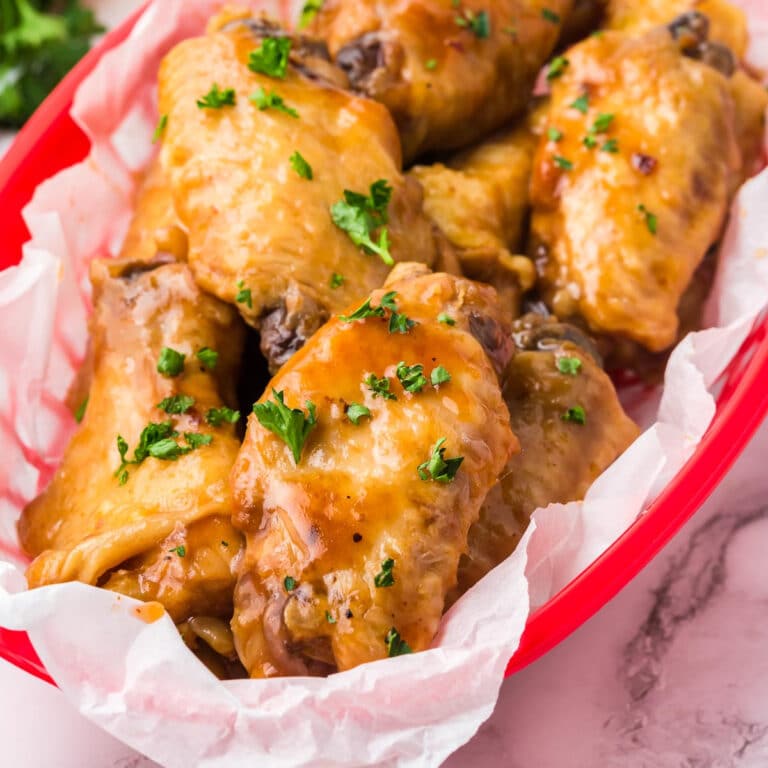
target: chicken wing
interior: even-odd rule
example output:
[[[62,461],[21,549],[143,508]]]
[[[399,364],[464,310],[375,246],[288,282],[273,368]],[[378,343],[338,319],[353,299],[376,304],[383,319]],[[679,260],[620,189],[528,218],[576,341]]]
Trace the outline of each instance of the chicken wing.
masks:
[[[534,160],[530,251],[536,260],[544,295],[550,307],[560,319],[581,316],[593,332],[630,339],[656,353],[674,343],[678,328],[677,306],[693,275],[710,247],[718,241],[742,166],[737,138],[734,104],[728,77],[709,63],[686,55],[691,35],[702,29],[657,28],[639,37],[609,31],[569,49],[553,82],[547,129],[540,140]],[[705,41],[700,39],[692,55],[698,56]]]
[[[252,677],[326,673],[429,646],[437,630],[447,591],[455,584],[457,564],[483,499],[516,445],[493,365],[503,365],[511,351],[492,288],[444,274],[428,274],[399,265],[384,290],[376,291],[355,313],[333,319],[281,369],[250,418],[246,439],[231,475],[236,505],[235,522],[245,533],[247,546],[236,591],[233,629],[239,656]]]
[[[513,318],[518,316],[521,294],[533,287],[536,277],[534,264],[528,257],[517,255],[523,246],[523,231],[529,208],[529,185],[536,138],[526,123],[518,127],[502,132],[473,149],[458,154],[443,164],[415,166],[410,172],[422,185],[424,192],[424,210],[446,236],[456,252],[464,274],[471,278],[492,284],[500,295],[500,299]]]
[[[432,264],[439,251],[434,229],[423,213],[420,185],[402,175],[399,138],[385,107],[342,90],[347,78],[322,57],[322,45],[290,37],[266,19],[230,14],[213,21],[207,36],[185,40],[168,54],[161,67],[159,96],[161,113],[167,115],[162,157],[178,215],[188,232],[190,268],[200,286],[227,302],[236,303],[244,319],[261,332],[263,350],[275,370],[330,316],[384,283],[391,260],[416,259]]]
[[[177,622],[198,615],[231,617],[234,578],[232,562],[242,546],[242,536],[232,528],[228,477],[239,448],[232,410],[235,380],[243,341],[243,328],[235,310],[198,289],[186,265],[122,261],[95,261],[90,269],[94,290],[94,314],[91,321],[94,356],[94,373],[82,423],[67,448],[61,465],[49,487],[24,510],[19,525],[20,541],[27,552],[36,557],[27,572],[30,587],[73,580],[105,586],[136,598],[160,601]]]
[[[336,62],[346,71],[354,89],[384,103],[391,110],[401,134],[407,163],[426,151],[457,149],[469,145],[525,111],[537,74],[555,46],[563,19],[571,10],[573,0],[465,0],[455,3],[439,0],[326,0],[310,30],[327,41]]]
[[[520,442],[521,452],[512,457],[482,506],[479,520],[469,529],[469,551],[460,561],[457,587],[451,595],[451,603],[513,552],[528,525],[532,514],[538,507],[582,499],[591,484],[638,436],[639,429],[624,412],[612,383],[595,358],[596,352],[593,343],[578,329],[541,316],[527,315],[514,323],[514,336],[517,350],[503,375],[503,394],[511,415],[511,425]]]

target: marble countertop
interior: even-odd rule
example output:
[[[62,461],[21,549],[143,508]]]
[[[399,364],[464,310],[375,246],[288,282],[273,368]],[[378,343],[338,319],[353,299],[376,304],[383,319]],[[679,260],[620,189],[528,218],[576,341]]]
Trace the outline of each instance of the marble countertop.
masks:
[[[495,713],[472,740],[446,763],[446,768],[651,768],[757,768],[768,765],[768,589],[768,478],[764,470],[768,446],[767,422],[714,496],[662,552],[626,589],[563,643],[533,665],[504,682]],[[103,733],[77,714],[56,690],[0,662],[0,735],[5,765],[26,768],[154,768],[155,764]]]

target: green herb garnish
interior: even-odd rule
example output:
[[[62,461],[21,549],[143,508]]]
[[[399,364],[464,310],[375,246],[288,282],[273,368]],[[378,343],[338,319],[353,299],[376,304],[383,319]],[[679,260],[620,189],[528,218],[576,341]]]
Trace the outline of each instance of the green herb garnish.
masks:
[[[547,136],[549,140],[555,142],[559,142],[563,137],[563,132],[555,127],[549,127],[547,131]]]
[[[340,288],[344,283],[344,279],[345,280],[344,276],[338,273],[334,272],[331,277],[329,284],[332,289]]]
[[[227,407],[222,407],[218,408],[212,408],[208,410],[205,416],[205,422],[212,426],[217,427],[224,423],[236,424],[240,419],[241,414],[239,410],[235,410]]]
[[[606,140],[599,150],[609,153],[618,153],[619,150],[618,145],[618,141],[615,137],[610,139]]]
[[[168,377],[176,377],[184,371],[185,355],[169,347],[164,347],[161,351],[157,365],[157,371],[162,375]]]
[[[426,69],[430,71],[434,71],[436,69],[437,65],[437,60],[433,58],[428,60],[427,60],[424,65]]]
[[[639,204],[636,209],[644,216],[646,225],[651,234],[656,235],[657,233],[657,216],[649,211],[644,204]]]
[[[471,10],[467,9],[461,13],[456,15],[455,22],[459,27],[466,28],[472,31],[478,39],[486,39],[490,37],[491,29],[491,22],[489,13],[484,10],[476,13]]]
[[[372,307],[370,299],[366,300],[361,306],[350,315],[340,315],[339,319],[346,323],[371,317],[385,317],[386,310],[395,311],[396,307],[394,300],[397,294],[393,291],[389,291],[383,296],[378,307]]]
[[[390,391],[390,380],[386,377],[377,378],[374,374],[369,374],[364,380],[365,384],[373,394],[373,397],[380,397],[389,400],[396,400],[397,398],[395,394]]]
[[[566,375],[576,376],[580,371],[582,367],[582,362],[578,357],[565,356],[557,359],[557,369],[562,373]]]
[[[354,402],[349,404],[346,410],[346,416],[354,425],[358,425],[361,418],[367,417],[371,418],[371,411],[365,406]]]
[[[378,255],[386,265],[393,265],[394,261],[389,250],[388,231],[386,225],[388,221],[387,209],[392,196],[392,189],[385,180],[381,179],[371,184],[369,196],[344,189],[344,200],[335,203],[331,208],[331,215],[336,226],[346,232],[354,244],[368,252]],[[372,236],[377,228],[379,232],[379,241],[375,242]]]
[[[283,584],[286,591],[291,592],[296,588],[297,584],[296,580],[290,576],[286,576],[283,581]]]
[[[412,653],[412,649],[410,647],[401,637],[396,628],[392,627],[388,632],[385,638],[385,643],[388,657],[393,657]]]
[[[614,115],[610,113],[602,113],[597,116],[590,131],[597,133],[603,133],[607,131],[614,119]]]
[[[265,37],[259,47],[250,53],[248,67],[251,71],[280,79],[284,79],[286,75],[292,43],[291,38],[287,37]]]
[[[570,107],[578,111],[583,114],[587,114],[589,107],[589,95],[586,93],[584,93],[571,103]]]
[[[567,410],[561,417],[563,421],[573,422],[582,425],[586,424],[586,417],[585,410],[580,406],[575,406],[567,409]]]
[[[554,155],[554,161],[555,165],[564,170],[573,170],[573,163],[569,160],[559,155]]]
[[[89,400],[89,396],[86,396],[77,409],[74,414],[74,418],[78,424],[82,422],[86,411]]]
[[[313,180],[313,171],[311,166],[306,160],[298,151],[294,151],[289,160],[292,167],[300,177],[309,180]]]
[[[457,321],[448,314],[444,312],[439,314],[437,319],[439,323],[448,325],[449,326],[455,326]]]
[[[446,438],[440,438],[432,449],[430,458],[418,466],[418,473],[421,480],[426,481],[432,480],[443,483],[450,483],[455,477],[457,472],[463,461],[463,457],[458,457],[447,459],[444,458]]]
[[[335,624],[336,620],[328,610],[325,611],[325,615],[326,621],[330,624]]]
[[[246,304],[249,309],[253,307],[251,290],[245,287],[244,281],[240,280],[237,284],[238,292],[235,297],[236,303],[241,303]]]
[[[186,549],[184,545],[180,545],[168,551],[172,553],[176,553],[179,557],[184,558],[186,555]]]
[[[154,132],[152,142],[153,144],[158,142],[162,136],[167,126],[168,118],[168,114],[164,114],[160,116],[160,117],[157,125]]]
[[[218,360],[219,355],[218,352],[208,347],[203,347],[196,353],[196,357],[205,368],[210,371],[215,370]]]
[[[187,395],[180,394],[164,398],[156,407],[168,414],[185,414],[195,403],[195,398]]]
[[[306,0],[300,12],[298,23],[298,29],[301,30],[307,27],[322,8],[324,0]]]
[[[451,376],[447,369],[441,365],[432,370],[430,380],[432,385],[436,387],[442,384],[445,384],[451,381]]]
[[[299,463],[304,445],[310,433],[317,426],[316,405],[310,401],[306,401],[307,413],[300,409],[291,409],[284,403],[284,392],[277,392],[273,387],[272,392],[275,402],[256,403],[253,407],[253,411],[261,425],[279,437],[290,448],[296,465]]]
[[[559,24],[561,19],[559,15],[555,12],[548,8],[543,8],[541,11],[541,15],[543,19],[550,22],[554,24]]]
[[[413,393],[418,393],[426,386],[427,380],[423,372],[423,365],[419,364],[408,366],[402,361],[397,365],[396,374],[398,379],[406,391]]]
[[[589,149],[593,149],[598,143],[596,138],[590,133],[585,136],[582,140],[582,143]]]
[[[282,97],[278,95],[275,91],[266,92],[262,87],[258,87],[249,97],[249,100],[255,104],[261,111],[272,109],[279,111],[293,118],[298,118],[299,114],[296,110],[286,105]]]
[[[549,81],[558,78],[562,75],[569,64],[569,60],[563,56],[557,56],[547,65],[546,78]]]
[[[221,109],[226,106],[235,106],[236,102],[236,98],[235,89],[229,88],[221,91],[215,82],[208,93],[197,100],[197,106],[201,109]]]
[[[391,587],[395,582],[393,574],[393,569],[395,562],[393,558],[389,558],[382,562],[382,563],[380,572],[374,577],[374,583],[377,588]]]

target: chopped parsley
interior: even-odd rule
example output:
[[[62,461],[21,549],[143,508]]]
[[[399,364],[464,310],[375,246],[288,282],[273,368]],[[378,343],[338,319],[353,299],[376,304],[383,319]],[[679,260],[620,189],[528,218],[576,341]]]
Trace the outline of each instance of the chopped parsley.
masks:
[[[299,114],[296,110],[286,105],[282,97],[278,95],[275,91],[270,91],[268,95],[262,87],[258,87],[249,97],[250,101],[254,103],[262,111],[273,109],[279,111],[293,118],[298,118]]]
[[[559,15],[555,12],[548,8],[542,8],[541,15],[543,19],[550,22],[554,24],[559,24],[561,19]]]
[[[573,170],[573,163],[566,158],[559,155],[554,155],[554,161],[555,165],[564,170]]]
[[[618,153],[619,150],[618,145],[618,141],[615,137],[610,139],[606,140],[599,150],[609,153]]]
[[[324,0],[306,0],[300,12],[298,23],[298,29],[301,30],[306,28],[313,20],[322,8]]]
[[[325,611],[325,615],[326,621],[330,624],[335,624],[336,620],[328,610]]]
[[[406,315],[393,311],[390,317],[389,328],[389,334],[398,333],[405,334],[416,325],[416,322],[407,317]]]
[[[390,391],[390,380],[386,377],[377,378],[374,373],[370,373],[364,380],[365,384],[373,394],[373,398],[380,397],[387,400],[396,400],[397,398],[395,394]]]
[[[205,416],[205,422],[212,426],[217,427],[224,423],[236,424],[240,419],[241,414],[239,410],[235,410],[227,407],[223,407],[219,408],[212,408],[208,410]]]
[[[203,347],[196,353],[196,357],[205,368],[210,371],[215,370],[218,360],[219,355],[218,352],[208,347]]]
[[[597,140],[593,134],[589,133],[582,139],[582,143],[589,149],[593,149],[597,144]]]
[[[408,366],[402,361],[397,365],[396,374],[398,379],[406,391],[413,393],[419,393],[427,384],[427,380],[424,374],[424,370],[423,365],[419,364]]]
[[[310,433],[317,426],[316,405],[310,401],[306,401],[307,413],[300,409],[290,409],[284,402],[284,392],[277,392],[273,387],[272,392],[275,402],[256,403],[253,407],[253,411],[261,425],[279,437],[290,448],[296,465],[299,463],[304,445]]]
[[[195,403],[195,398],[182,394],[164,398],[156,407],[168,414],[185,414]]]
[[[329,282],[330,288],[335,289],[341,287],[344,283],[345,278],[341,274],[334,272],[331,277]]]
[[[451,381],[451,376],[447,369],[441,365],[432,370],[430,380],[432,385],[436,387],[442,384],[445,384]]]
[[[168,114],[164,114],[160,116],[160,117],[157,125],[154,132],[152,142],[153,144],[158,142],[161,138],[167,126],[168,118]]]
[[[223,540],[220,542],[222,547],[228,548],[229,546],[229,542]]]
[[[563,421],[573,422],[582,425],[586,424],[586,416],[584,408],[580,406],[574,406],[567,409],[567,410],[561,417]]]
[[[184,545],[180,545],[168,551],[172,553],[176,553],[179,557],[184,558],[186,555],[186,549]]]
[[[259,47],[250,53],[248,67],[251,71],[280,79],[284,79],[286,75],[292,43],[291,38],[287,37],[265,37]]]
[[[348,190],[344,190],[344,200],[336,202],[331,208],[331,214],[334,224],[346,233],[355,245],[362,248],[367,252],[378,255],[386,265],[393,265],[394,261],[389,250],[388,230],[386,226],[388,219],[387,209],[392,196],[392,189],[385,180],[380,179],[371,184],[369,196]],[[380,230],[378,243],[373,240],[372,235],[376,229]]]
[[[566,375],[577,376],[582,367],[582,362],[578,357],[565,356],[557,359],[557,363],[556,363],[558,371]]]
[[[437,65],[437,60],[433,58],[430,58],[432,59],[427,60],[424,65],[427,70],[433,71],[436,69]]]
[[[657,233],[657,224],[658,226],[657,216],[649,211],[644,204],[639,204],[636,209],[644,216],[646,225],[651,234],[656,235]]]
[[[460,13],[455,16],[455,22],[459,27],[468,29],[472,31],[478,39],[486,39],[490,37],[491,29],[491,22],[489,13],[485,10],[476,13],[469,9],[465,9]]]
[[[392,587],[395,582],[393,574],[393,569],[395,562],[393,558],[389,558],[382,562],[382,563],[380,572],[374,577],[374,583],[377,588]]]
[[[88,405],[89,400],[89,396],[86,396],[77,409],[74,414],[74,418],[78,424],[82,422]]]
[[[547,131],[547,136],[549,140],[555,142],[559,142],[563,137],[563,132],[555,127],[549,127]]]
[[[361,418],[371,417],[371,411],[365,406],[354,402],[349,404],[346,410],[346,416],[354,425],[358,425]]]
[[[284,588],[288,593],[296,589],[297,583],[295,579],[291,576],[286,576],[283,581]]]
[[[289,160],[292,167],[300,177],[309,180],[313,180],[313,171],[311,166],[306,160],[298,151],[294,151]]]
[[[549,82],[550,81],[560,77],[568,66],[570,61],[564,56],[557,56],[547,65],[546,78]]]
[[[448,314],[444,312],[438,315],[438,322],[450,326],[455,326],[457,321]]]
[[[340,315],[339,319],[346,323],[371,317],[385,317],[386,310],[396,311],[396,305],[394,300],[397,295],[395,291],[390,291],[383,296],[379,305],[375,308],[371,306],[371,300],[369,299],[350,315]]]
[[[220,109],[226,106],[235,106],[236,102],[236,97],[235,90],[231,88],[220,90],[215,82],[208,93],[197,100],[197,106],[201,109]]]
[[[237,284],[238,292],[235,298],[236,303],[241,303],[246,304],[249,309],[253,307],[251,290],[245,287],[244,281],[240,280]]]
[[[403,640],[396,628],[392,627],[388,632],[385,638],[385,643],[388,657],[394,657],[412,653],[412,650],[405,640]]]
[[[589,95],[586,93],[584,93],[571,103],[570,107],[578,111],[583,114],[587,114],[589,107]]]
[[[463,457],[458,457],[447,459],[444,458],[446,438],[439,439],[432,449],[430,458],[418,466],[418,473],[421,480],[426,481],[432,480],[437,482],[448,483],[454,479],[463,461]]]
[[[608,113],[600,113],[595,120],[591,129],[592,132],[597,133],[603,133],[608,130],[614,118],[614,114]]]
[[[169,347],[164,347],[161,351],[157,365],[157,371],[162,375],[168,377],[176,377],[184,371],[185,355]]]

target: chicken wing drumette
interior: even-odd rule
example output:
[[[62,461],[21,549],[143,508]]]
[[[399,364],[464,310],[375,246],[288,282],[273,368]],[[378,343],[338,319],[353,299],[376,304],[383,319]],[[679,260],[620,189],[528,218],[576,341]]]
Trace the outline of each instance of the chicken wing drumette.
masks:
[[[520,442],[521,451],[512,457],[482,506],[479,520],[469,530],[469,552],[461,558],[457,587],[451,596],[451,602],[512,553],[537,508],[582,499],[591,484],[638,436],[638,428],[624,412],[612,383],[600,366],[596,350],[591,340],[576,328],[538,315],[527,315],[514,323],[515,354],[503,374],[503,395],[510,412],[512,428]]]
[[[458,560],[466,548],[468,527],[476,520],[480,505],[516,445],[493,365],[503,365],[511,351],[492,288],[444,274],[414,274],[397,268],[392,281],[347,318],[334,317],[276,376],[250,418],[246,439],[233,471],[236,525],[245,533],[247,544],[236,592],[233,628],[239,656],[252,677],[327,673],[412,650],[427,649],[435,636],[447,593],[455,583]]]
[[[242,323],[233,308],[199,291],[185,264],[97,260],[91,267],[95,310],[91,322],[94,365],[89,397],[80,426],[68,446],[61,465],[48,488],[24,510],[18,527],[23,547],[35,559],[27,572],[30,587],[73,580],[103,586],[140,599],[160,601],[176,622],[199,616],[230,618],[232,609],[233,561],[241,548],[242,536],[232,528],[228,477],[240,445],[235,433],[234,386],[244,337]]]
[[[179,217],[189,234],[189,263],[198,284],[223,300],[236,304],[246,321],[261,332],[263,350],[274,369],[284,362],[329,316],[383,284],[393,259],[414,258],[432,264],[438,253],[434,229],[422,212],[421,189],[415,181],[402,176],[400,144],[394,124],[384,106],[345,91],[346,77],[325,59],[323,45],[289,36],[269,20],[230,12],[212,21],[207,36],[185,40],[168,54],[161,67],[159,97],[161,114],[168,115],[161,155]]]
[[[725,48],[706,46],[700,27],[686,23],[655,29],[639,37],[608,31],[572,47],[561,61],[558,76],[554,78],[546,130],[535,154],[531,191],[533,207],[530,250],[537,263],[545,297],[558,318],[581,317],[594,332],[631,340],[656,353],[674,343],[678,329],[677,305],[706,253],[721,235],[730,200],[743,168],[728,66],[719,58]]]
[[[401,134],[406,162],[427,151],[457,149],[472,143],[525,111],[537,73],[552,51],[559,36],[562,22],[572,8],[572,0],[465,0],[460,3],[437,0],[326,0],[310,30],[327,41],[336,62],[348,73],[353,88],[385,104],[391,110]]]

